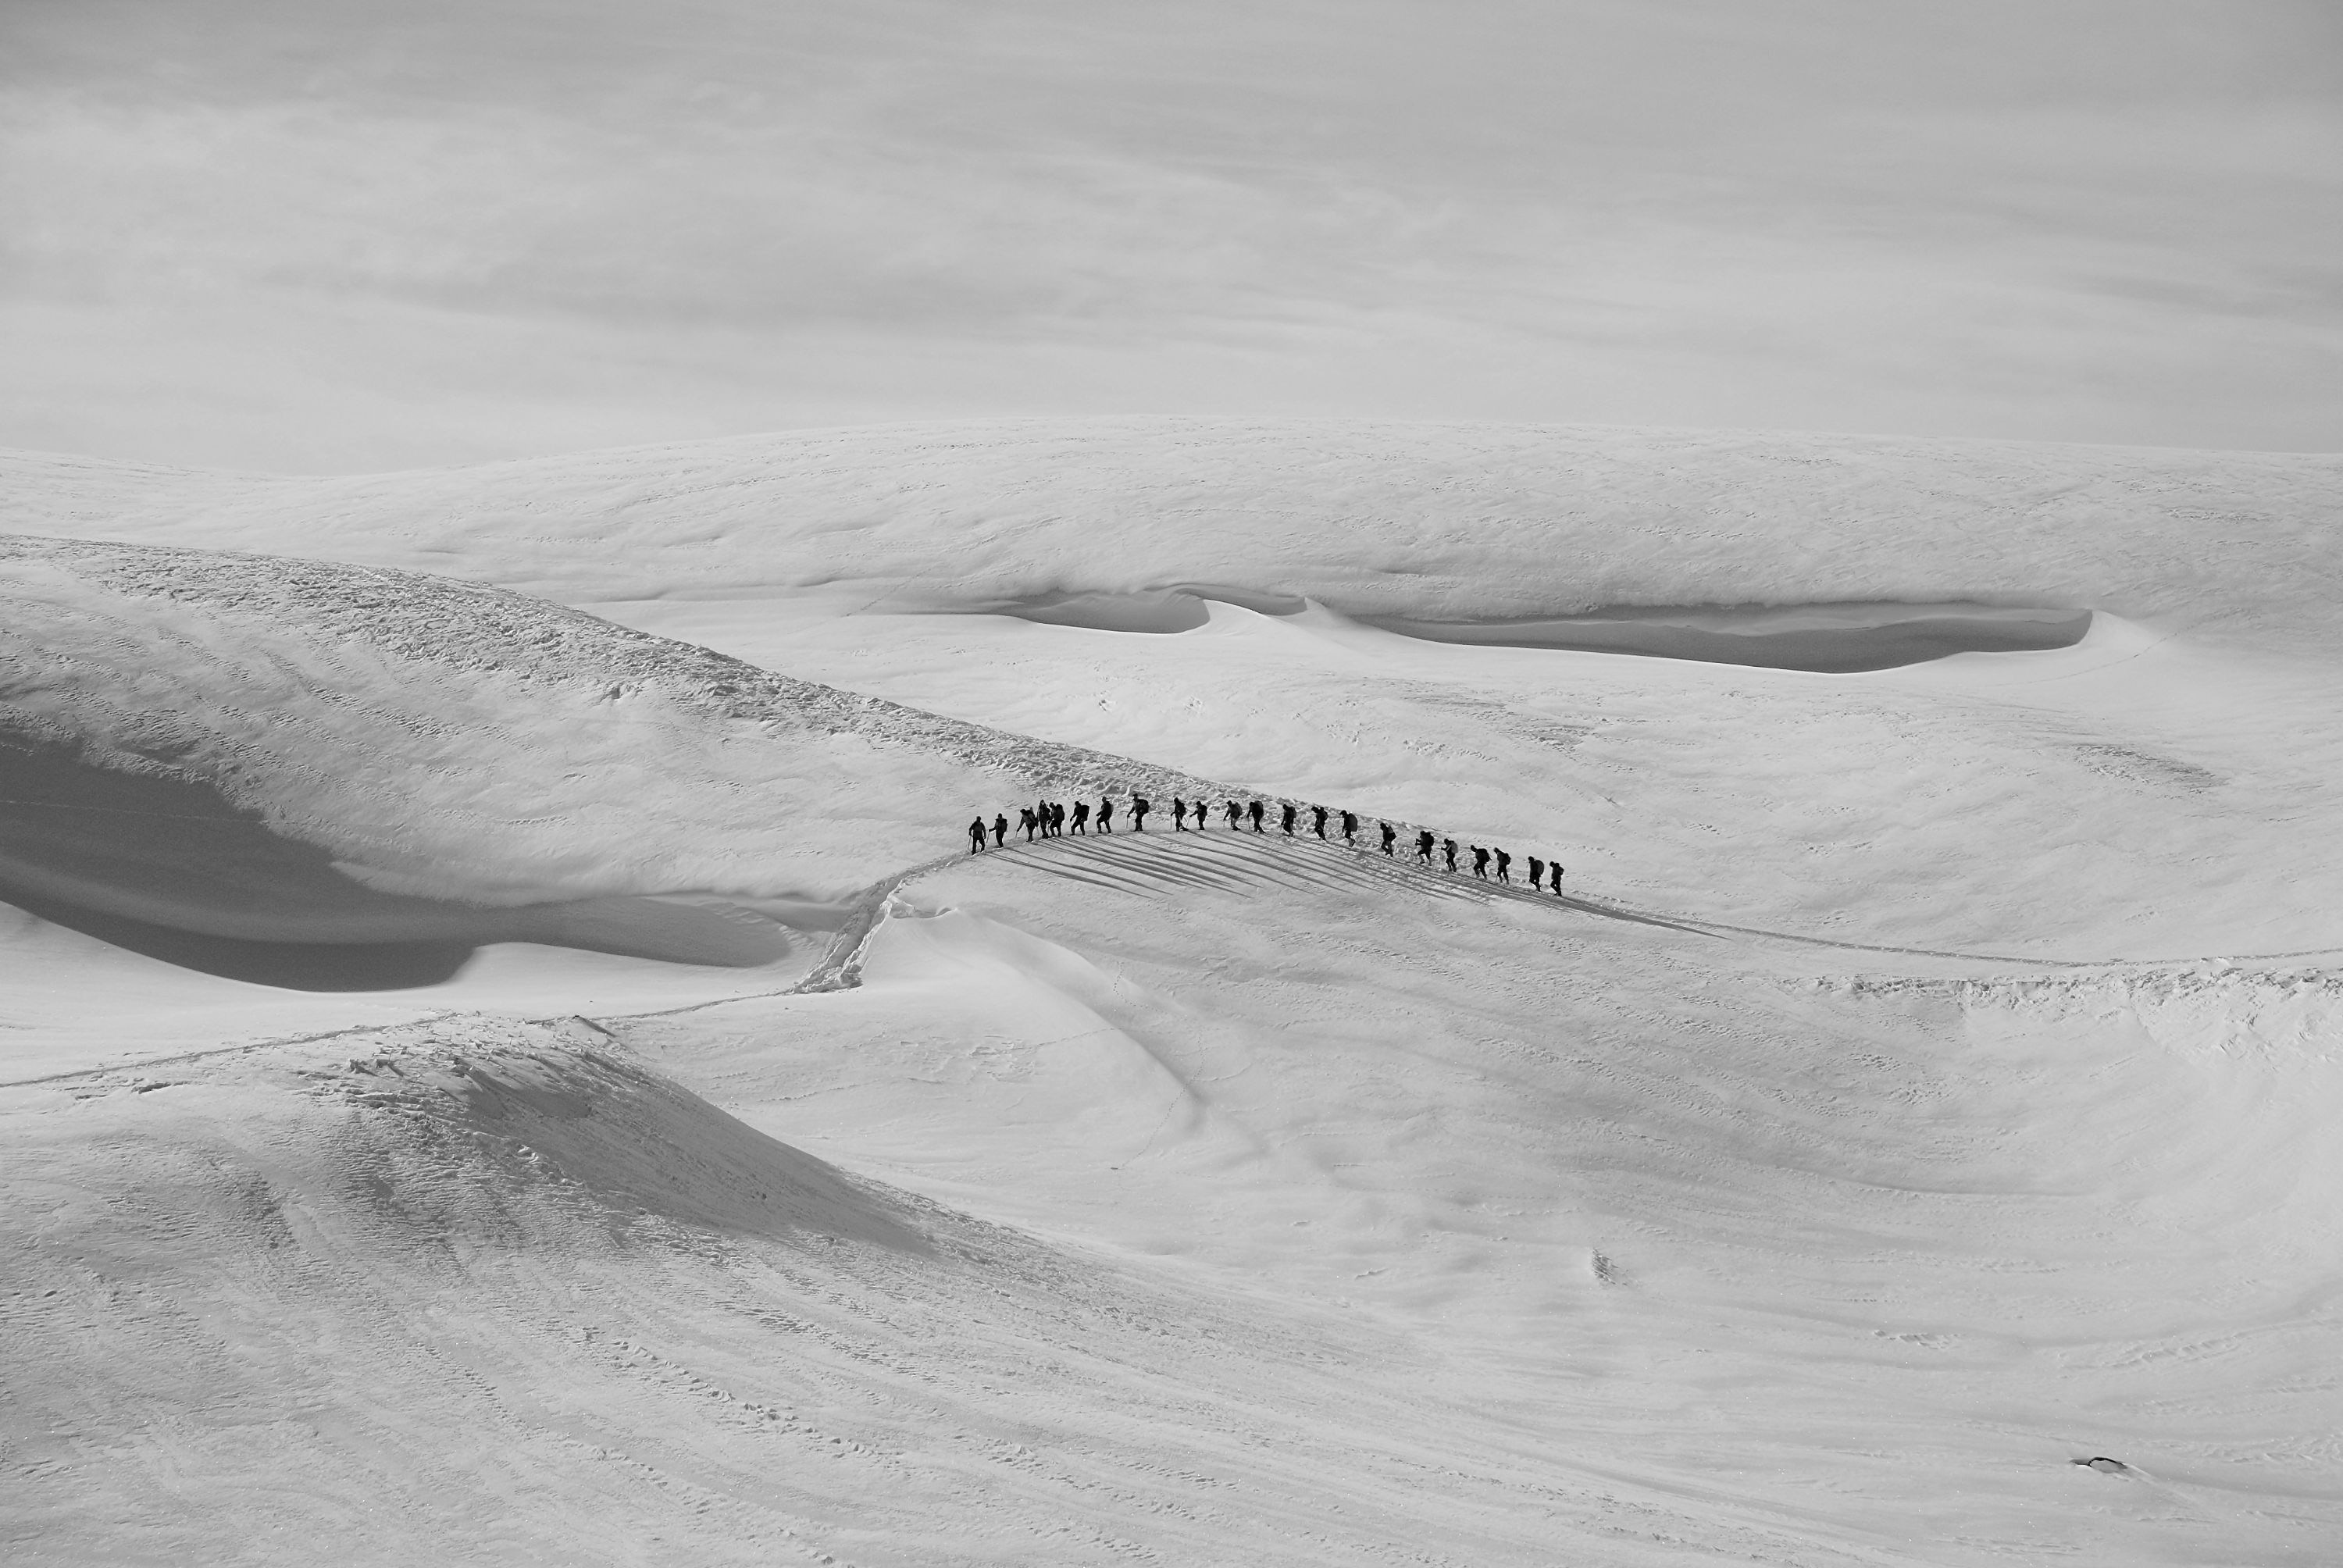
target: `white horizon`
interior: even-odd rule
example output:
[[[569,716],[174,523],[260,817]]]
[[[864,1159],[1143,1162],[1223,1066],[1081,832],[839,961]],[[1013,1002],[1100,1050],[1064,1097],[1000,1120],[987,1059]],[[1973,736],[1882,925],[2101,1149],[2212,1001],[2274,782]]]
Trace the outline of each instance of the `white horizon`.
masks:
[[[2343,295],[2332,260],[2343,181],[2343,15],[2307,3],[1982,5],[1924,17],[1846,4],[1429,5],[958,8],[907,2],[801,15],[733,3],[535,13],[521,5],[324,7],[246,0],[203,15],[131,1],[21,7],[4,24],[5,248],[0,280],[0,446],[284,473],[374,471],[769,430],[997,416],[1224,415],[1733,427],[2296,451],[2333,451],[2343,403]]]

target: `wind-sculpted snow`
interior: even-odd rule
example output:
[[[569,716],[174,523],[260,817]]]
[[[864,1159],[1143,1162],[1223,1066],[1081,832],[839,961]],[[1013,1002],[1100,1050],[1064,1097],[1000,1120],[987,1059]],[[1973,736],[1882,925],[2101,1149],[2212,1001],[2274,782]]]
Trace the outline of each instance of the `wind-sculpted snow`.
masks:
[[[1186,775],[953,720],[777,673],[498,589],[393,570],[180,549],[0,538],[1,852],[18,887],[105,912],[221,936],[278,941],[555,940],[712,962],[755,962],[779,950],[744,932],[762,920],[737,910],[609,903],[647,895],[722,895],[824,923],[818,908],[950,842],[972,806],[1055,791],[1199,790]]]
[[[1258,1295],[1035,1235],[847,1171],[741,1121],[592,1031],[466,1016],[0,1096],[15,1201],[0,1210],[0,1297],[8,1368],[13,1560],[315,1563],[325,1543],[341,1562],[775,1563],[1079,1564],[1121,1559],[1300,1567],[1393,1562],[1393,1543],[1428,1531],[1428,1563],[1538,1562],[1559,1529],[1609,1546],[1594,1561],[1657,1564],[1686,1531],[1709,1533],[1699,1510],[1649,1486],[1567,1479],[1498,1427],[1476,1431],[1443,1362],[1385,1323],[1325,1305],[1263,1313]],[[1795,1553],[1810,1533],[1791,1521],[1726,1519],[1720,1536],[1743,1553]]]
[[[1306,596],[1343,613],[1452,622],[1572,615],[1605,607],[1948,601],[2107,612],[2237,638],[2334,640],[2343,611],[2343,573],[2329,546],[2343,457],[1793,434],[1316,421],[1124,418],[889,427],[775,434],[430,471],[331,479],[186,474],[20,454],[0,466],[0,505],[23,530],[288,552],[447,571],[572,602],[669,598],[809,598],[896,609],[1012,607],[1062,595],[1145,593],[1213,583],[1237,594]]]

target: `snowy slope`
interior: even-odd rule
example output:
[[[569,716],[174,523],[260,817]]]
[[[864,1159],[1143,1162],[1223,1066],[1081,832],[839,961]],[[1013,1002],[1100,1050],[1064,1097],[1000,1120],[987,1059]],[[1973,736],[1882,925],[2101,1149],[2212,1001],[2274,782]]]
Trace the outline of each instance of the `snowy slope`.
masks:
[[[974,806],[1067,792],[1199,789],[1184,776],[939,718],[789,678],[503,591],[415,574],[207,552],[0,536],[0,734],[15,824],[7,864],[62,897],[215,934],[278,940],[377,940],[473,932],[424,900],[508,909],[595,898],[703,893],[816,902],[842,897],[944,847]],[[48,804],[31,820],[36,775]],[[277,839],[309,849],[308,865]]]
[[[5,570],[12,726],[117,789],[178,781],[367,893],[526,913],[586,902],[735,903],[797,925],[789,955],[729,970],[597,951],[575,931],[474,926],[322,969],[151,943],[27,911],[0,928],[10,1493],[0,1498],[12,1557],[506,1562],[2327,1563],[2343,1535],[2335,1117],[2343,1113],[2343,769],[2332,458],[1744,435],[1156,421],[834,431],[351,480],[191,475],[26,457],[7,465]],[[1342,805],[1566,862],[1572,898],[1485,887],[1308,838],[1161,832],[946,859],[969,813],[1108,770]],[[2078,642],[1834,673],[1407,636],[1608,606],[1765,603],[1823,628],[1952,602],[2094,612]],[[12,799],[0,824],[55,844],[66,815]],[[226,839],[197,884],[276,873]]]

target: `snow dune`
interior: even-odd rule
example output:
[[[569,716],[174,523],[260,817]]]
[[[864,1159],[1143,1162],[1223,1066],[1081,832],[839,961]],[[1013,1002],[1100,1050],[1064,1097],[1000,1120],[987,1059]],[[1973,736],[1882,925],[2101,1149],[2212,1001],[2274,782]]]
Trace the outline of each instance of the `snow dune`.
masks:
[[[1736,434],[1112,420],[815,432],[409,475],[295,480],[11,457],[0,571],[0,849],[18,912],[0,924],[0,1290],[10,1549],[31,1560],[933,1562],[2327,1564],[2343,1538],[2337,1117],[2343,1114],[2343,758],[2334,458]],[[1120,779],[1191,794],[1207,779],[1562,859],[1570,898],[1494,889],[1334,846],[1211,829],[953,855],[970,813]]]

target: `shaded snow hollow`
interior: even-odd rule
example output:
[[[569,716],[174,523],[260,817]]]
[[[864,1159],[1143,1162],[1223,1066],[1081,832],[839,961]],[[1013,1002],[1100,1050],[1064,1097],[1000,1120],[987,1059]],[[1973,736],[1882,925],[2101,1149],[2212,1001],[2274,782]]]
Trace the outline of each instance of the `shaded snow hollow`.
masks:
[[[1433,641],[1668,658],[1755,667],[1844,673],[1890,668],[1967,652],[2036,651],[2074,646],[2088,633],[2090,611],[1978,605],[1865,603],[1778,606],[1661,606],[1613,608],[1581,616],[1428,621],[1403,616],[1362,616],[1362,624]],[[1035,623],[1163,635],[1197,630],[1209,624],[1211,602],[1230,602],[1272,615],[1300,614],[1309,600],[1186,585],[1176,588],[1124,594],[1093,592],[1048,595],[993,607],[1000,612]]]

